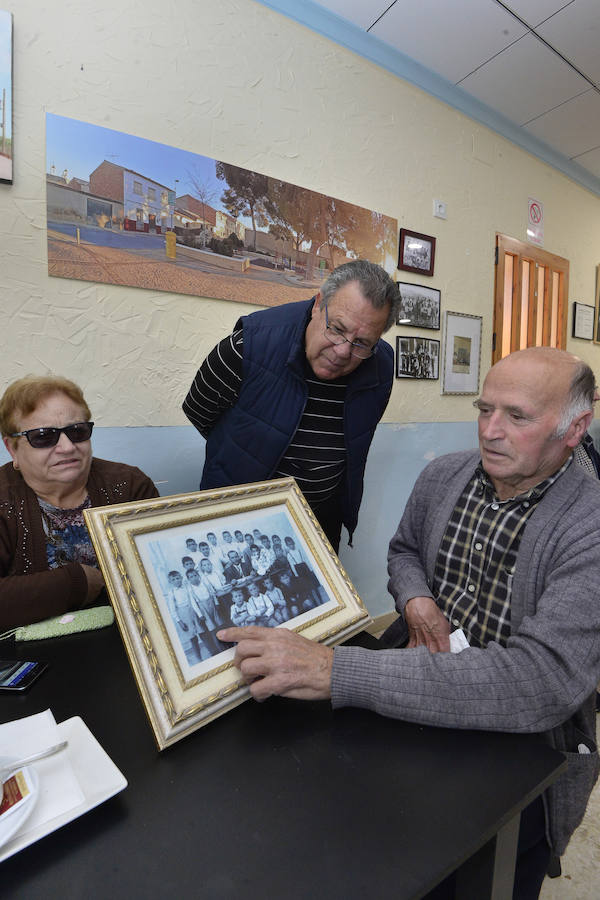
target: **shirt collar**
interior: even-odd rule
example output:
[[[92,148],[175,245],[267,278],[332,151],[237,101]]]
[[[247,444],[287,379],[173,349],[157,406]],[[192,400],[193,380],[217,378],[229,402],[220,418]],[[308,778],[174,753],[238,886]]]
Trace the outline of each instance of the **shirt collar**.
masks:
[[[565,472],[573,460],[573,454],[570,455],[560,468],[554,473],[525,492],[514,496],[505,501],[498,501],[508,503],[517,502],[521,503],[524,501],[537,502],[546,492]],[[476,468],[475,473],[479,486],[479,492],[491,498],[496,498],[496,494],[494,486],[491,480],[485,471],[481,459]]]

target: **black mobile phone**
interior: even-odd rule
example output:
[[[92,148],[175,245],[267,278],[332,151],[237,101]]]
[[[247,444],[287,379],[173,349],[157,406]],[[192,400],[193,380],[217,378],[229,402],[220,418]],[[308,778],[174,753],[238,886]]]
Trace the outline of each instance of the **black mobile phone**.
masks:
[[[26,691],[31,685],[42,673],[47,668],[47,664],[35,661],[13,660],[0,660],[0,691]]]

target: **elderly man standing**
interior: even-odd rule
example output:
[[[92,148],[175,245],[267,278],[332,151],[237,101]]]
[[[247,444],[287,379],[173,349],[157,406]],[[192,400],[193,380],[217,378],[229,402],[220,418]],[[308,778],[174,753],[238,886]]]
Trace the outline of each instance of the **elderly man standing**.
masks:
[[[257,312],[239,319],[232,335],[222,340],[202,363],[183,405],[184,412],[207,441],[201,489],[258,481],[275,477],[294,476],[336,551],[344,523],[351,537],[358,519],[367,454],[377,425],[387,405],[393,381],[393,350],[379,338],[393,323],[399,297],[396,285],[381,267],[359,259],[342,265],[333,271],[314,298]]]
[[[386,646],[408,645],[406,649],[367,650],[359,647],[325,648],[283,629],[229,629],[221,636],[238,643],[236,661],[258,700],[274,693],[299,698],[331,698],[334,707],[359,706],[417,723],[437,726],[541,734],[546,742],[567,753],[569,771],[522,813],[514,897],[526,900],[537,897],[552,853],[559,857],[583,815],[600,766],[595,741],[594,691],[600,678],[600,485],[573,462],[573,454],[591,421],[595,386],[591,369],[569,353],[545,347],[512,353],[489,370],[476,406],[479,411],[479,449],[437,458],[420,474],[388,553],[389,587],[401,616],[388,632]],[[448,653],[450,631],[462,627],[470,646],[459,653]]]

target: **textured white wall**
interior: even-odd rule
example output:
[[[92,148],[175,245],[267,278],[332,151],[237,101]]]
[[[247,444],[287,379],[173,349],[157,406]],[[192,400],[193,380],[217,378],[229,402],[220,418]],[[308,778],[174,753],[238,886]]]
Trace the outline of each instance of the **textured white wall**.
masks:
[[[270,174],[394,216],[403,225],[438,237],[435,277],[422,281],[442,290],[442,308],[484,315],[482,370],[490,364],[493,282],[492,254],[496,230],[524,239],[528,195],[543,201],[546,212],[545,249],[571,259],[571,299],[593,304],[595,267],[600,260],[600,200],[551,168],[410,85],[251,0],[65,0],[51,5],[32,0],[4,0],[2,6],[14,13],[14,141],[16,154],[13,187],[0,185],[0,323],[4,340],[0,363],[0,389],[25,372],[55,371],[81,382],[99,425],[174,425],[186,422],[179,408],[199,361],[250,305],[48,278],[45,224],[45,111],[52,112],[148,138]],[[472,420],[470,398],[440,398],[438,382],[397,383],[384,421]],[[569,347],[589,361],[600,374],[600,349],[584,341],[570,341]],[[432,218],[432,197],[447,201],[448,221]],[[404,281],[419,280],[403,272]]]

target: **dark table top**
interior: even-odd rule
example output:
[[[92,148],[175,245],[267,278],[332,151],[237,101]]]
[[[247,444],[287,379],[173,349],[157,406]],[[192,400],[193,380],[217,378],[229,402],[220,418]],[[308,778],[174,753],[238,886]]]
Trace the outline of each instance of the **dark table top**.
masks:
[[[161,753],[157,750],[116,626],[107,629],[36,643],[0,645],[0,656],[49,660],[51,665],[25,696],[0,695],[0,722],[51,709],[58,723],[79,714],[130,783],[124,792],[1,864],[0,893],[15,898],[141,897],[200,896],[204,898],[263,897],[308,898],[312,892],[325,898],[418,898],[478,849],[552,780],[563,758],[535,737],[420,727],[355,709],[332,711],[329,702],[299,702],[275,698],[260,705],[251,699]]]

